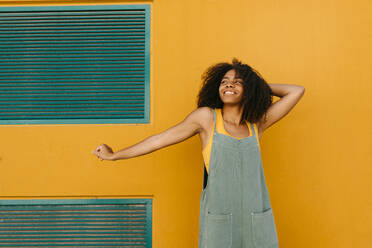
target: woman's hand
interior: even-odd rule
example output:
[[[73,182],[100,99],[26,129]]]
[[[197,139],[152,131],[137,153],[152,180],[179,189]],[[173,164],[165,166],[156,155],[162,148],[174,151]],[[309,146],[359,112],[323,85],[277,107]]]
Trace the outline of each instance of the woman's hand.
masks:
[[[104,160],[114,160],[113,157],[114,152],[113,151],[109,146],[105,144],[101,144],[93,151],[93,155],[94,153],[101,161]]]

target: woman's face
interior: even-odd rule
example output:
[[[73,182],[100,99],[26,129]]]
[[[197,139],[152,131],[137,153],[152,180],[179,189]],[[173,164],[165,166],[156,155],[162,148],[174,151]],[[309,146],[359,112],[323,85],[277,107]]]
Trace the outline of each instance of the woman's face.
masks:
[[[240,78],[235,78],[236,73],[234,69],[231,69],[225,74],[220,83],[219,90],[219,95],[221,99],[224,104],[239,104],[241,101],[243,97],[243,80]]]

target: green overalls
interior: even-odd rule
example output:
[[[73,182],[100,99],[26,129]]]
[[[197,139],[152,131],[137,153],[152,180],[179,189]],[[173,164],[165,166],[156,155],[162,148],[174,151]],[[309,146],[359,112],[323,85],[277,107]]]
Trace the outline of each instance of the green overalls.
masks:
[[[216,132],[216,113],[213,108],[214,120],[214,129],[208,179],[205,187],[202,191],[200,202],[199,235],[199,248],[278,248],[278,238],[272,210],[263,170],[259,145],[257,141],[254,126],[250,123],[254,135],[241,139],[239,139]]]

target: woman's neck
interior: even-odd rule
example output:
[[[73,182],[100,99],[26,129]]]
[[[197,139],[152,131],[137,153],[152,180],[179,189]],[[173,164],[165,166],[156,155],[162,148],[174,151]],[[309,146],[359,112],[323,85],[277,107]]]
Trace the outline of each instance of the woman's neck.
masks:
[[[237,105],[230,105],[224,104],[222,108],[222,112],[223,120],[229,123],[229,124],[233,124],[237,126],[239,126],[243,110],[243,108],[242,108]]]

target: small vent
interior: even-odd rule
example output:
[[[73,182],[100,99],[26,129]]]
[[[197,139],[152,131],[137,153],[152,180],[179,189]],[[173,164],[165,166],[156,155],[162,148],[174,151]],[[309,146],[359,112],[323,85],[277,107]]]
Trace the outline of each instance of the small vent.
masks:
[[[122,247],[151,248],[152,203],[150,199],[96,199],[94,200],[22,200],[0,201],[0,247]]]
[[[150,10],[148,5],[116,5],[112,6],[65,6],[37,7],[0,7],[0,124],[71,123],[148,123],[149,71]]]

